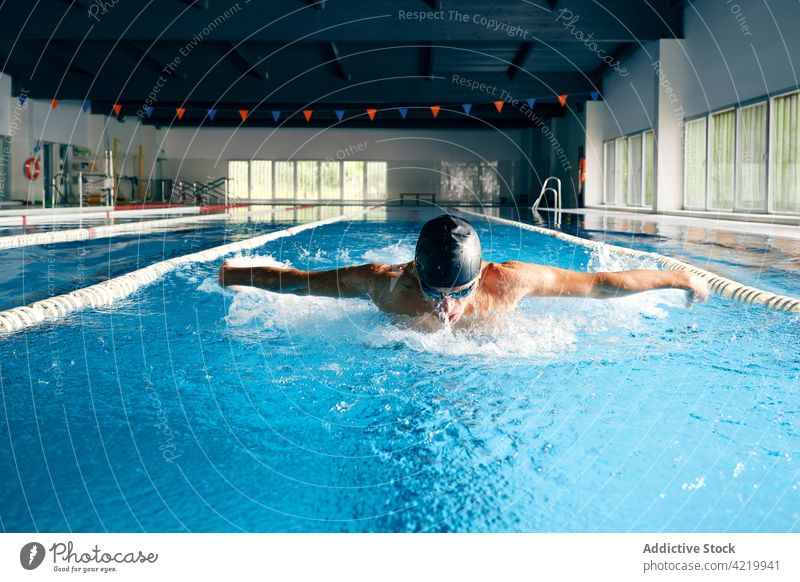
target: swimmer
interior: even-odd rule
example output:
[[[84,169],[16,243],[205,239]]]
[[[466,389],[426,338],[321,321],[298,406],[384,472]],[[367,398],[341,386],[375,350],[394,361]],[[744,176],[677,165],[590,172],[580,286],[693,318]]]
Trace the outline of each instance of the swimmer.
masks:
[[[416,245],[415,259],[405,264],[393,265],[374,263],[323,271],[310,271],[264,266],[236,267],[225,261],[218,272],[221,285],[251,286],[276,292],[331,297],[361,297],[370,299],[384,312],[421,317],[435,317],[443,324],[454,325],[461,320],[475,320],[512,310],[526,297],[572,297],[613,298],[656,289],[681,289],[687,291],[688,304],[708,299],[708,284],[697,275],[683,271],[635,270],[616,272],[580,272],[512,260],[501,263],[484,261],[479,237],[472,225],[463,218],[442,214],[423,226]]]

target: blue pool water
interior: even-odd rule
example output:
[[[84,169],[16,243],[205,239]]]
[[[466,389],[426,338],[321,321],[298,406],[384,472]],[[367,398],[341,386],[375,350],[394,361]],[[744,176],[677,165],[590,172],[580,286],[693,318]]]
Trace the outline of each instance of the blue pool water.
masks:
[[[164,230],[157,232],[25,247],[0,251],[6,268],[0,271],[0,310],[24,305],[109,279],[160,261],[282,228],[290,224],[276,221],[233,224],[222,222],[213,224],[205,223],[188,224],[178,229]]]
[[[238,293],[220,289],[214,280],[219,263],[185,266],[111,308],[84,311],[59,324],[44,326],[0,340],[0,472],[0,524],[5,531],[800,531],[800,364],[798,318],[717,298],[691,310],[684,309],[681,291],[660,291],[616,300],[530,299],[500,324],[471,331],[425,333],[379,312],[368,301],[297,297],[254,290]],[[371,261],[398,262],[410,259],[422,216],[415,220],[337,223],[266,244],[250,260],[320,269]],[[476,220],[489,260],[519,259],[583,270],[646,267],[511,227]]]

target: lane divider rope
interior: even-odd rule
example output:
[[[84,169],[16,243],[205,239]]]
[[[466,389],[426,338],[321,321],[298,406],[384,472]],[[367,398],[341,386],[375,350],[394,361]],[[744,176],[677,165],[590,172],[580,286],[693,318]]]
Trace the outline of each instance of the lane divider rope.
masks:
[[[508,219],[493,216],[472,211],[460,209],[458,212],[545,235],[589,248],[604,248],[617,255],[636,258],[645,258],[653,260],[661,266],[671,270],[682,270],[692,272],[708,282],[711,290],[717,294],[737,302],[748,304],[759,304],[778,311],[794,313],[800,313],[800,299],[776,294],[756,288],[748,286],[676,259],[655,253],[626,248],[598,241],[587,240],[573,235]]]
[[[143,234],[155,232],[159,229],[164,229],[225,218],[229,214],[204,214],[185,217],[136,221],[110,225],[106,225],[15,235],[0,237],[0,250],[26,247],[30,246],[97,239],[129,234]],[[293,206],[249,213],[235,214],[242,217],[262,214],[267,215],[286,210],[292,210],[298,207]]]
[[[106,281],[64,294],[0,312],[0,334],[15,332],[46,322],[60,319],[78,310],[88,307],[95,308],[108,305],[131,294],[181,266],[192,262],[206,262],[218,259],[230,253],[254,249],[274,240],[295,235],[306,230],[312,229],[364,214],[381,205],[374,205],[360,211],[341,214],[333,217],[303,224],[196,252],[156,263]]]

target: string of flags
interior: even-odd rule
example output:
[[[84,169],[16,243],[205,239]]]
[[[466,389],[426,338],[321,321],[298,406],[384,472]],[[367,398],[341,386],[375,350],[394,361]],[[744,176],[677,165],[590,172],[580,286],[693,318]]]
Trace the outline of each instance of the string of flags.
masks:
[[[500,100],[491,102],[498,114],[502,114],[507,101]],[[379,112],[378,108],[364,108],[370,121],[374,121]],[[112,106],[112,113],[118,118],[122,115],[123,105],[115,102]],[[238,112],[242,123],[246,122],[251,113],[250,109],[239,109]],[[178,120],[182,120],[187,111],[186,107],[177,107],[174,112]],[[342,122],[345,118],[347,110],[338,109],[333,111],[338,121]],[[437,119],[441,109],[441,105],[430,105],[429,109],[433,117]],[[463,103],[461,107],[465,115],[470,116],[473,108],[473,103]],[[566,107],[569,94],[562,94],[557,96],[557,101],[562,107]],[[271,110],[271,115],[275,123],[278,123],[284,112],[280,110]],[[305,109],[302,113],[307,123],[311,121],[315,110]],[[409,111],[409,107],[398,107],[397,111],[402,119],[406,119]],[[146,106],[141,109],[147,118],[151,118],[154,111],[153,106]],[[206,112],[209,120],[214,121],[218,112],[218,109],[210,108]],[[537,98],[529,98],[524,100],[529,109],[533,111]],[[598,91],[591,91],[590,96],[593,101],[599,101],[603,95]],[[90,102],[85,100],[80,107],[86,113],[90,108]],[[18,97],[20,106],[24,106],[27,96],[22,94]],[[56,109],[59,104],[59,100],[54,98],[50,102],[51,108]]]

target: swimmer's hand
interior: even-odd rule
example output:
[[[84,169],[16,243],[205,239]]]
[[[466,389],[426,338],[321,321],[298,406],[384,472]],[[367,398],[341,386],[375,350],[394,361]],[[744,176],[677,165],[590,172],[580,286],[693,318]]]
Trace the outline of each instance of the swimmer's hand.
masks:
[[[689,308],[696,303],[701,303],[706,302],[709,296],[709,285],[704,279],[692,273],[687,272],[683,272],[685,275],[685,288],[687,292],[687,308]]]

